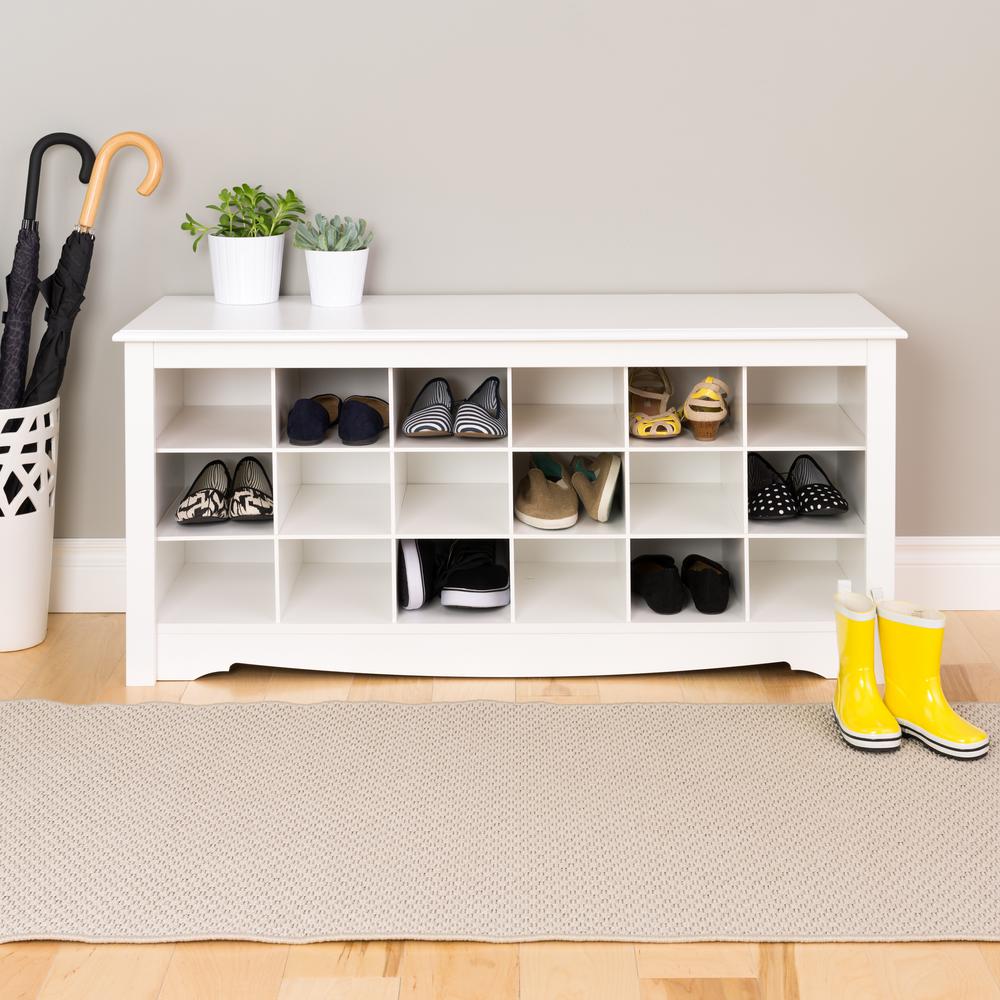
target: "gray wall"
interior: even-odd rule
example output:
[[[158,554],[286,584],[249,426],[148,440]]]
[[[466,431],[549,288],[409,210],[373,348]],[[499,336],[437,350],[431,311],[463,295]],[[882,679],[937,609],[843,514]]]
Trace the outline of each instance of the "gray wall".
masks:
[[[834,5],[785,0],[627,0],[573,3],[538,0],[282,0],[173,0],[156,8],[130,0],[85,4],[16,4],[4,10],[0,89],[6,106],[0,168],[7,194],[0,205],[0,248],[16,236],[28,152],[36,137],[58,128],[78,132],[98,144],[129,127],[153,134],[166,154],[166,180],[149,201],[132,193],[142,173],[139,155],[130,151],[117,159],[100,219],[93,279],[76,334],[64,404],[58,529],[61,536],[120,536],[123,530],[122,357],[110,334],[162,293],[210,291],[207,252],[194,256],[178,226],[185,210],[196,212],[224,184],[243,181],[297,189],[312,208],[366,215],[378,229],[368,289],[376,292],[521,291],[858,290],[911,332],[899,363],[899,530],[901,534],[999,534],[997,450],[1000,284],[997,280],[1000,62],[1000,4],[987,0],[948,5],[919,0],[842,0]],[[41,208],[48,263],[75,220],[82,195],[71,153],[58,150],[46,163]],[[305,291],[303,262],[289,253],[286,289]]]

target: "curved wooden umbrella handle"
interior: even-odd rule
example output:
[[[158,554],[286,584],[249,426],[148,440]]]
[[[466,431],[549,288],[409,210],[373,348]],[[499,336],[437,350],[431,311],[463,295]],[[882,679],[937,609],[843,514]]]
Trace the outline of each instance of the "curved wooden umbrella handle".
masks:
[[[86,232],[93,228],[111,160],[118,151],[129,146],[138,148],[144,152],[147,160],[147,173],[136,190],[140,195],[149,196],[156,189],[162,177],[163,163],[162,153],[153,139],[142,133],[129,131],[120,133],[112,137],[103,144],[98,152],[86,193],[78,224],[80,230]]]

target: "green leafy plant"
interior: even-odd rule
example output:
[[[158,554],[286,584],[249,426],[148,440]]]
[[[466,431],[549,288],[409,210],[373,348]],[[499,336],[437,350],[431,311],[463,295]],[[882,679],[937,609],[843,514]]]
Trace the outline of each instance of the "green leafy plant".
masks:
[[[321,214],[316,214],[315,222],[301,221],[297,224],[293,241],[294,246],[305,250],[320,251],[354,251],[366,249],[372,241],[374,234],[369,230],[365,219],[353,219],[348,216],[342,218],[338,215],[330,219]]]
[[[225,237],[260,237],[282,235],[293,225],[300,222],[306,207],[292,189],[288,189],[285,194],[266,194],[261,187],[242,184],[231,189],[225,188],[220,191],[218,204],[205,206],[219,215],[218,223],[207,225],[197,221],[188,213],[180,227],[194,237],[192,250],[196,251],[201,240],[209,234]]]

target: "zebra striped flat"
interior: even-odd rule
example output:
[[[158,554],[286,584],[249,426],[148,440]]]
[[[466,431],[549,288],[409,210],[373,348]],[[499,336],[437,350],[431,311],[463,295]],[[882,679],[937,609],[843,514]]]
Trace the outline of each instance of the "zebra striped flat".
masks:
[[[507,418],[500,392],[500,381],[498,377],[490,376],[466,399],[458,404],[454,422],[454,432],[456,436],[466,438],[495,439],[506,437],[507,431]]]
[[[454,421],[453,416],[454,400],[448,381],[441,377],[436,377],[427,382],[418,394],[411,407],[409,414],[402,423],[402,434],[411,437],[432,437],[451,436],[454,430]]]
[[[227,466],[223,461],[217,459],[208,462],[195,478],[183,499],[178,504],[175,516],[178,523],[188,525],[226,521],[228,518],[228,501],[230,489],[230,478]]]
[[[264,520],[273,518],[273,492],[270,480],[264,468],[256,458],[248,456],[240,460],[234,472],[232,492],[229,501],[229,516],[231,520],[242,521]]]

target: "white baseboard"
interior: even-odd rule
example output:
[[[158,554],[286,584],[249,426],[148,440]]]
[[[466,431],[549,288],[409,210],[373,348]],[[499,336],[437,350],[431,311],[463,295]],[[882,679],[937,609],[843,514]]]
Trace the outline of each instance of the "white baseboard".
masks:
[[[95,539],[58,539],[54,539],[52,576],[50,592],[50,612],[120,612],[125,610],[126,581],[125,576],[125,541],[121,538]]]
[[[954,536],[897,537],[896,558],[896,597],[944,610],[1000,610],[1000,537]]]
[[[940,536],[897,538],[896,597],[945,610],[1000,610],[1000,537]],[[56,539],[54,545],[52,583],[50,607],[53,612],[115,612],[125,610],[125,539],[104,539]]]

